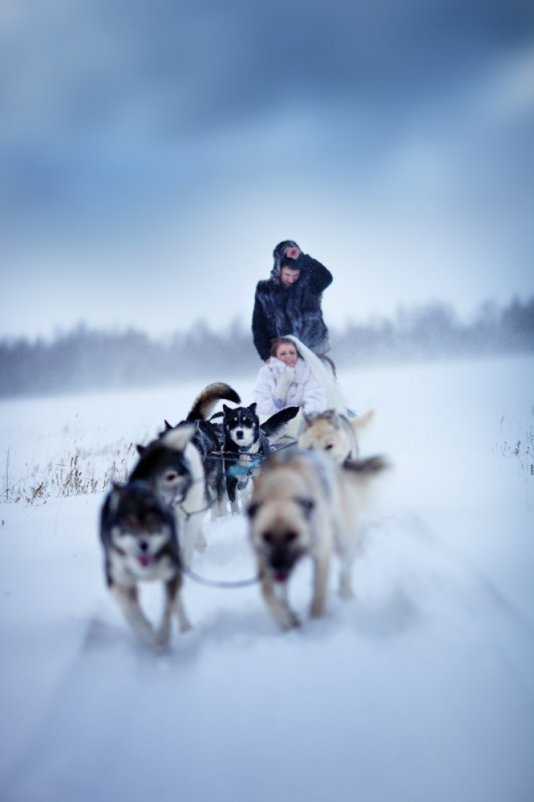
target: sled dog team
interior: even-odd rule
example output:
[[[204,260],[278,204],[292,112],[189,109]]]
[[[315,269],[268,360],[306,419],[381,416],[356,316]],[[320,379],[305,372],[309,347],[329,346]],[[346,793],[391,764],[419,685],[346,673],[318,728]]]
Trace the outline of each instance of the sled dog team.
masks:
[[[313,565],[310,617],[323,616],[332,556],[336,554],[340,562],[339,591],[343,599],[352,596],[351,577],[357,539],[359,513],[367,483],[387,465],[381,457],[359,458],[357,432],[370,421],[371,413],[351,419],[333,410],[305,417],[299,443],[275,450],[288,424],[299,414],[299,406],[285,407],[261,422],[254,403],[244,407],[236,390],[222,382],[208,385],[198,396],[186,418],[175,426],[166,421],[164,431],[146,446],[138,446],[139,457],[124,485],[114,484],[101,507],[100,533],[107,584],[129,625],[142,642],[157,649],[166,647],[170,639],[172,618],[176,614],[181,632],[191,627],[181,596],[183,572],[191,566],[194,551],[207,547],[202,526],[208,510],[213,518],[241,508],[247,517],[249,541],[256,558],[258,578],[263,599],[279,626],[286,631],[300,624],[289,603],[288,588],[294,567],[304,557],[309,557]],[[139,582],[161,581],[165,592],[161,621],[156,628],[143,612],[139,598]],[[222,413],[212,414],[219,401],[233,403],[233,408],[224,403]]]

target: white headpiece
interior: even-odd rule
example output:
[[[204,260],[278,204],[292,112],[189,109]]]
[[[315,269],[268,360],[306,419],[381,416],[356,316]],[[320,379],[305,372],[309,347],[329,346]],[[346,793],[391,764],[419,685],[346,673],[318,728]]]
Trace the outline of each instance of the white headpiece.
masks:
[[[315,354],[296,337],[292,335],[287,335],[284,337],[293,341],[298,351],[304,360],[308,365],[314,377],[319,383],[326,395],[328,404],[328,408],[333,409],[339,413],[346,415],[348,408],[348,404],[335,379],[331,372],[326,368],[322,360]]]

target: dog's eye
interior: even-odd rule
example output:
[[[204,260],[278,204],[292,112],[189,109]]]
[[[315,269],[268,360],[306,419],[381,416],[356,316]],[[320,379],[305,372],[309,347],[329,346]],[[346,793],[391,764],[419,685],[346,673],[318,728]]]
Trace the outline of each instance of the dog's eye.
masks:
[[[267,543],[272,543],[274,539],[273,534],[268,531],[263,533],[263,540]]]
[[[165,482],[170,483],[168,484],[173,483],[177,481],[179,479],[179,475],[178,471],[174,470],[173,471],[169,471],[166,473],[164,478]]]
[[[292,542],[296,540],[298,536],[296,531],[290,530],[285,533],[284,537],[284,541],[288,543]]]
[[[125,522],[125,530],[121,530],[121,534],[125,535],[129,533],[135,533],[141,530],[141,526],[139,520],[134,517],[128,517]]]
[[[330,450],[334,448],[334,445],[330,443],[326,444],[325,445],[325,449],[323,449],[327,451]]]
[[[151,534],[155,532],[159,529],[161,523],[157,515],[148,515],[145,517],[144,526],[145,532]]]

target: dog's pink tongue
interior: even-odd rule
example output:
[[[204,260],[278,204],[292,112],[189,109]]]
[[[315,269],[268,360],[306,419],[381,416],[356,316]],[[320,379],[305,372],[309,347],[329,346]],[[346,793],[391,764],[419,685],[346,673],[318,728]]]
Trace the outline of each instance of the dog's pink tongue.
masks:
[[[151,557],[148,555],[138,555],[138,560],[143,567],[145,567],[149,565],[151,561]]]
[[[284,582],[286,581],[288,577],[288,573],[286,572],[277,572],[275,575],[275,581],[280,582]]]

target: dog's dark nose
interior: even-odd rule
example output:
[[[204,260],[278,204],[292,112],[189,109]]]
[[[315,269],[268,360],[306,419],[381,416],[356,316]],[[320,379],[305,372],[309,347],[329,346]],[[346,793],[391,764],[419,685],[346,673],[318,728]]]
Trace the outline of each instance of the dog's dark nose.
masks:
[[[236,433],[236,438],[239,439],[243,439],[244,435],[244,433],[242,430],[238,430]]]
[[[285,548],[276,547],[272,549],[269,557],[269,561],[272,568],[276,571],[281,571],[290,572],[292,565],[292,557]]]
[[[149,546],[148,542],[144,540],[141,540],[139,543],[139,548],[142,552],[146,552],[148,550]]]

